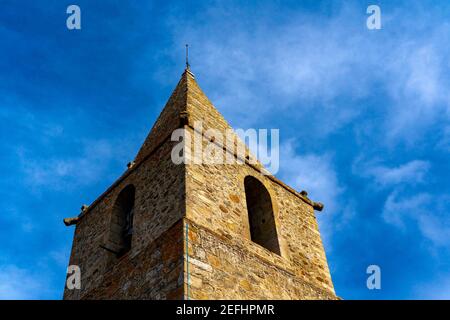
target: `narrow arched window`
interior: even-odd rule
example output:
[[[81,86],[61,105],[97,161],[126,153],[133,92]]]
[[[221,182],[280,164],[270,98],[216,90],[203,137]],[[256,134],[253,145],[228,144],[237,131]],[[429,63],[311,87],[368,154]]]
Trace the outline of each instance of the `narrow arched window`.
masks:
[[[133,232],[133,220],[135,196],[135,188],[133,185],[129,185],[123,189],[118,196],[113,207],[111,224],[110,241],[113,251],[120,257],[131,249],[131,243]]]
[[[251,238],[251,240],[258,244],[275,253],[280,255],[280,250],[272,204],[269,192],[259,180],[251,176],[247,176],[244,181],[247,208],[248,212]]]

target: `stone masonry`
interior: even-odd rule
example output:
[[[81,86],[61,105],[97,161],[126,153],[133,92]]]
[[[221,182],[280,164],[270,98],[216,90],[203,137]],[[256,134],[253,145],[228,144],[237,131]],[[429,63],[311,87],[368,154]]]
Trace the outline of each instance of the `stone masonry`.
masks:
[[[243,164],[174,164],[170,156],[176,142],[171,141],[172,132],[179,127],[194,135],[194,121],[202,121],[204,131],[200,132],[204,147],[215,139],[204,132],[211,127],[224,133],[230,126],[197,85],[193,74],[187,68],[133,162],[118,180],[76,218],[71,220],[76,226],[69,265],[79,265],[81,272],[81,290],[64,290],[64,299],[337,299],[333,286],[315,215],[314,209],[321,210],[322,206],[286,185],[273,176],[262,174],[263,167],[260,163],[250,161],[253,156],[244,145],[246,157],[242,159]],[[121,235],[122,222],[116,216],[120,209],[116,201],[124,189],[131,184],[135,189],[131,245],[124,254],[118,248],[117,237]],[[218,141],[221,151],[236,156],[234,149]],[[243,142],[236,138],[236,147]]]

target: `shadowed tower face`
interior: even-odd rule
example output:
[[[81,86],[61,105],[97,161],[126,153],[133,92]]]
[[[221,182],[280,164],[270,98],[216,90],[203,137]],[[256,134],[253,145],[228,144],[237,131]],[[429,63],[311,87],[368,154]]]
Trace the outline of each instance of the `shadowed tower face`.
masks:
[[[317,204],[272,176],[262,174],[262,164],[248,162],[253,157],[240,140],[232,144],[219,141],[213,142],[224,155],[240,157],[235,151],[242,147],[247,156],[242,158],[240,163],[219,164],[173,163],[172,152],[181,142],[170,139],[174,130],[179,129],[186,135],[199,136],[201,144],[206,148],[215,139],[207,134],[208,129],[214,129],[224,133],[231,129],[229,125],[200,89],[191,72],[187,68],[134,160],[119,179],[75,219],[69,221],[76,226],[69,265],[79,265],[81,272],[81,289],[64,290],[64,299],[336,299],[314,211]],[[199,122],[203,125],[200,130],[194,124]],[[187,140],[182,142],[187,147]]]

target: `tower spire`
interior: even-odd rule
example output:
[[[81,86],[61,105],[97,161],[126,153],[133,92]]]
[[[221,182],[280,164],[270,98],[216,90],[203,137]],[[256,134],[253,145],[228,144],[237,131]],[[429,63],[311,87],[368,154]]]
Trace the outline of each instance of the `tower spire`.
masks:
[[[189,48],[188,50],[189,45],[188,44],[184,45],[186,46],[186,68],[188,71],[190,67],[188,57],[189,59]]]

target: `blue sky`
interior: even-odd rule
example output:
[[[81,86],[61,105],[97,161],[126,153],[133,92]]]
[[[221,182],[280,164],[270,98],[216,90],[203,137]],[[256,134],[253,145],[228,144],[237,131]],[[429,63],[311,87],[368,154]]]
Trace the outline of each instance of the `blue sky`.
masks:
[[[198,82],[216,106],[235,128],[280,128],[281,168],[277,176],[299,190],[307,189],[312,199],[325,203],[325,209],[318,218],[337,294],[345,299],[450,299],[450,169],[450,82],[449,3],[445,1],[216,1],[145,2],[141,1],[17,1],[1,0],[0,5],[0,174],[1,215],[0,219],[0,298],[37,299],[61,299],[73,230],[64,226],[61,218],[78,214],[81,204],[93,202],[124,170],[126,165],[134,156],[182,73],[184,61],[184,43],[191,44],[190,61]],[[82,30],[69,31],[66,27],[66,9],[71,3],[81,6]],[[382,274],[382,290],[366,289],[366,267],[371,264],[380,265]],[[371,4],[380,5],[382,17],[382,30],[366,29],[366,7]]]

